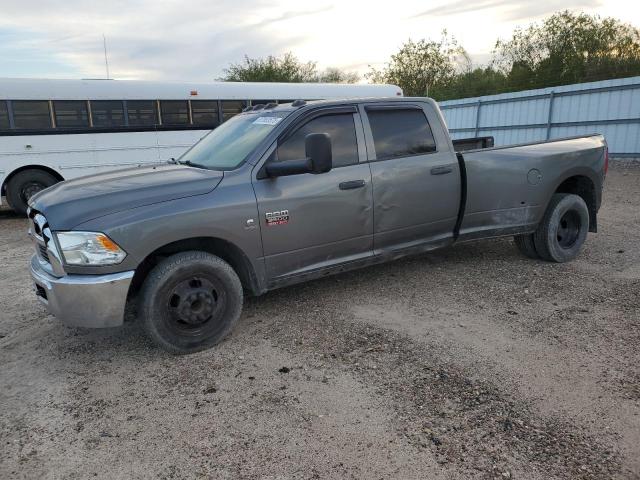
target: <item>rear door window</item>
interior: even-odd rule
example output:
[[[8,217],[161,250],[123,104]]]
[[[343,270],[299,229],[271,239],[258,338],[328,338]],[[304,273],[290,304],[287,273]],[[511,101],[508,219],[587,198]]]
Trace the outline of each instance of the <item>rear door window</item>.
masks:
[[[373,137],[377,160],[383,160],[435,152],[436,148],[434,137],[424,112],[417,109],[366,109]]]

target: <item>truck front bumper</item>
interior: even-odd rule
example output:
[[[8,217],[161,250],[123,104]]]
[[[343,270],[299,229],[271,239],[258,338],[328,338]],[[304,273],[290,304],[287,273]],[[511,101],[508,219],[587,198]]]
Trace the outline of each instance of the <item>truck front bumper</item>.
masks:
[[[53,276],[43,269],[36,255],[31,258],[31,274],[39,300],[44,304],[50,313],[69,326],[92,328],[100,328],[120,326],[123,322],[125,306],[129,287],[135,271],[127,271],[115,274],[97,275],[67,275],[60,278]]]

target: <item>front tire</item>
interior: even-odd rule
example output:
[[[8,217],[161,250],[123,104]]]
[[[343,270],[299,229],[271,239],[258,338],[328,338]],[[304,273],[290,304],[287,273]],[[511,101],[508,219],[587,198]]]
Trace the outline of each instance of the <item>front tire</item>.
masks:
[[[145,331],[155,343],[171,353],[180,354],[192,353],[210,348],[221,341],[235,325],[242,311],[243,293],[241,282],[232,267],[217,256],[202,251],[191,251],[175,254],[159,263],[148,275],[143,285],[141,293],[140,314]]]
[[[586,203],[580,196],[572,194],[554,194],[548,206],[544,216],[534,235],[535,249],[542,259],[554,262],[561,263],[573,260],[579,253],[586,239],[589,228],[589,212]]]
[[[13,208],[16,213],[26,215],[29,199],[38,192],[53,185],[59,181],[55,176],[43,170],[35,169],[28,169],[17,173],[8,182],[6,195],[8,204]]]

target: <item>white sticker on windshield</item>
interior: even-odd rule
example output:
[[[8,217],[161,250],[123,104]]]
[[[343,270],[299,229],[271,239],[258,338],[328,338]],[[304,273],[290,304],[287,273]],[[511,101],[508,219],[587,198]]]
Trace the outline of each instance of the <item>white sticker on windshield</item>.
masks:
[[[282,119],[281,117],[269,116],[265,116],[263,117],[259,117],[252,123],[254,124],[267,125],[275,125],[281,121]]]

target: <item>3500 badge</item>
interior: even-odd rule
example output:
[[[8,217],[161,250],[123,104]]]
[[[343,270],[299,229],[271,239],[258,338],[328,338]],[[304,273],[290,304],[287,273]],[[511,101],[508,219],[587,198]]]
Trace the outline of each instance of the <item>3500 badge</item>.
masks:
[[[282,210],[280,211],[270,212],[266,212],[266,225],[269,226],[283,225],[289,222],[289,210]]]

